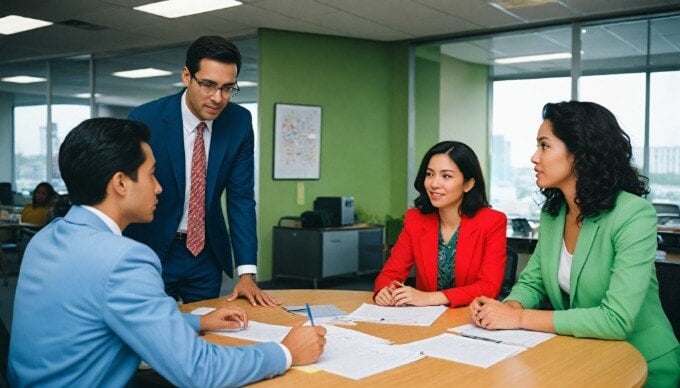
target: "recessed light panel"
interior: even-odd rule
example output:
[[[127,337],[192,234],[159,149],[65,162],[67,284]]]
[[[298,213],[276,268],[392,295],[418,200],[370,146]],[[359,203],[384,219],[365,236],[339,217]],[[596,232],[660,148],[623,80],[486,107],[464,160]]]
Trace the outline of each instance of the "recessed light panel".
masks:
[[[37,19],[30,18],[14,15],[11,15],[0,18],[0,34],[7,35],[13,34],[38,28],[51,25],[54,23]]]
[[[554,60],[569,59],[571,58],[571,54],[567,52],[558,53],[546,54],[523,56],[502,58],[498,58],[493,61],[497,64],[510,64],[519,63],[534,62]]]
[[[46,82],[46,78],[35,77],[31,76],[21,75],[22,76],[17,76],[5,77],[0,80],[4,82],[9,82],[23,84],[42,82]]]
[[[217,10],[241,5],[241,1],[229,0],[168,0],[135,7],[133,9],[167,18],[174,18],[213,11]]]
[[[171,72],[154,68],[145,68],[139,69],[125,71],[115,72],[111,74],[118,77],[129,78],[147,78],[154,77],[171,75],[173,73]]]

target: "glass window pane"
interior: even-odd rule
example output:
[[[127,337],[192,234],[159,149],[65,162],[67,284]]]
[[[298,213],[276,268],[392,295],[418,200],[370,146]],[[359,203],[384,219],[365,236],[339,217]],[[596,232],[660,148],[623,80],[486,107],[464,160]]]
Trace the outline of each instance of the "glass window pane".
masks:
[[[680,204],[680,135],[680,111],[677,106],[678,94],[680,87],[680,71],[651,73],[650,98],[650,117],[649,172],[651,191],[649,199],[654,202],[658,202]]]
[[[633,74],[614,74],[594,76],[585,76],[580,79],[580,100],[598,103],[611,111],[616,117],[620,125],[630,137],[633,148],[634,163],[642,170],[644,160],[643,156],[645,121],[645,73],[635,73]]]
[[[3,105],[0,109],[0,114],[3,123],[11,125],[13,129],[14,161],[14,190],[27,194],[34,189],[38,183],[47,179],[47,113],[46,109],[47,65],[45,61],[36,61],[17,64],[0,65],[0,78],[19,76],[26,76],[35,77],[34,81],[27,83],[19,83],[7,81],[0,81],[0,92],[3,96]]]
[[[490,181],[491,201],[494,207],[506,213],[510,217],[538,218],[540,208],[533,196],[537,191],[531,160],[531,155],[535,152],[537,132],[542,120],[541,115],[542,108],[546,103],[568,100],[571,92],[570,77],[498,81],[493,82],[493,120],[491,150],[491,177]]]
[[[51,104],[52,136],[52,165],[50,182],[58,192],[65,192],[66,188],[59,172],[58,159],[59,147],[70,130],[86,119],[90,118],[90,55],[85,55],[50,61],[51,88],[52,96]]]

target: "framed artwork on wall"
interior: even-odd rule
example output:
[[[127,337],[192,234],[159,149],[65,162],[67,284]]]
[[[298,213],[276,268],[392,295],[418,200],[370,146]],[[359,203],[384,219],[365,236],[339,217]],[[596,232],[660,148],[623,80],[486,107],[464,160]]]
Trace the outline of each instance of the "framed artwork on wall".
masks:
[[[274,158],[273,179],[288,180],[315,180],[320,178],[320,164],[321,106],[275,103]]]

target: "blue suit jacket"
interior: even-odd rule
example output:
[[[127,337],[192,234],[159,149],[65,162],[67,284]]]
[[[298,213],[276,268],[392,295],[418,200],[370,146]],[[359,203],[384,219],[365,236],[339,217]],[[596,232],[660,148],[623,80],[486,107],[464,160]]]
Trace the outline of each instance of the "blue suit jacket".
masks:
[[[16,293],[9,358],[9,374],[11,386],[124,386],[137,370],[141,358],[176,386],[239,386],[284,372],[286,361],[284,353],[277,343],[266,343],[242,347],[224,347],[211,344],[196,336],[200,317],[180,313],[174,300],[165,294],[158,257],[146,246],[111,232],[101,219],[87,209],[75,205],[63,219],[57,219],[34,236],[26,251]]]
[[[226,273],[232,277],[232,246],[234,251],[236,265],[257,265],[257,243],[254,192],[254,138],[251,115],[246,109],[233,103],[228,103],[224,110],[213,122],[206,181],[206,235],[208,239],[206,249],[211,249]],[[185,162],[182,121],[180,105],[182,92],[139,106],[130,113],[129,119],[143,122],[151,128],[152,134],[149,143],[156,159],[156,176],[163,189],[158,198],[159,202],[152,222],[147,224],[132,224],[124,231],[126,235],[151,247],[162,260],[165,256],[181,220],[185,195]],[[229,220],[229,233],[222,212],[220,196],[227,189],[227,212]]]

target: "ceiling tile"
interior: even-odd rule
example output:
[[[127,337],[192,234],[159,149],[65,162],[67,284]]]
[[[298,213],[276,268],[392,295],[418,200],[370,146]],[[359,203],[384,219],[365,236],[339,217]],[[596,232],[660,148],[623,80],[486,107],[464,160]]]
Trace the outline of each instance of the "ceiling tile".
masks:
[[[566,5],[585,14],[605,14],[613,12],[632,11],[630,10],[643,9],[653,7],[657,7],[669,5],[673,3],[680,4],[680,1],[654,0],[599,0],[595,1],[591,0],[560,0]]]
[[[339,32],[343,36],[360,38],[386,41],[393,40],[399,40],[411,38],[412,35],[382,25],[370,20],[342,11],[339,11],[332,14],[321,15],[314,18],[314,22]]]
[[[497,9],[488,4],[488,1],[476,0],[458,0],[454,1],[448,0],[415,0],[420,3],[465,20],[475,25],[491,28],[523,23],[523,21]]]
[[[253,3],[254,7],[265,9],[295,18],[307,18],[313,16],[331,13],[337,11],[337,9],[331,6],[325,5],[314,0],[264,0]]]

